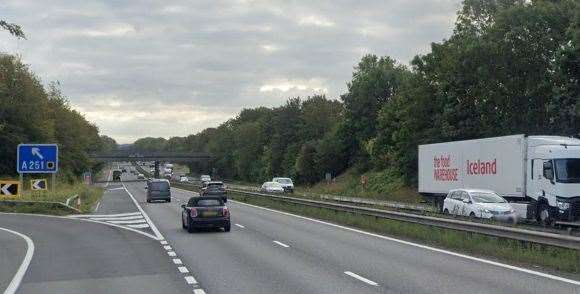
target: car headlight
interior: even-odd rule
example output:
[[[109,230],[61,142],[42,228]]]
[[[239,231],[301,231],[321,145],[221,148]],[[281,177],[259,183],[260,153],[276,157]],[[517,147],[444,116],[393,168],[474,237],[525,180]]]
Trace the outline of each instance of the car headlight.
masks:
[[[557,200],[556,202],[559,209],[562,210],[566,210],[570,208],[570,203]]]

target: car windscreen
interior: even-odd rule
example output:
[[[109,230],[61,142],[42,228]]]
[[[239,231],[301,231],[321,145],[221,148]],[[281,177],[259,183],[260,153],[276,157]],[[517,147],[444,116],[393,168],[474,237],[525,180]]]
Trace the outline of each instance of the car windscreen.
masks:
[[[216,199],[201,199],[197,201],[195,205],[197,207],[204,207],[219,206],[223,206],[222,202],[220,200]]]
[[[580,183],[580,159],[555,159],[556,173],[556,178],[558,182],[567,183]]]
[[[292,181],[288,178],[279,178],[275,181],[282,184],[292,184]]]
[[[475,203],[506,203],[505,199],[504,199],[500,196],[494,193],[484,192],[473,192],[469,194],[471,194],[472,198]]]
[[[153,182],[151,183],[150,184],[150,189],[153,190],[161,191],[168,190],[169,188],[169,184],[166,182]]]

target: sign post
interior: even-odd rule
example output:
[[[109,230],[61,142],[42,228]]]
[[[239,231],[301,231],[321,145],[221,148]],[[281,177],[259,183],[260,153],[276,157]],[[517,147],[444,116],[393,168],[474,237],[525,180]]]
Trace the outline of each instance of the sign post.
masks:
[[[19,173],[20,183],[23,183],[23,174],[28,173],[28,174],[41,173],[52,173],[52,178],[51,189],[54,189],[55,181],[55,175],[58,171],[58,144],[19,144],[17,150],[17,172]]]

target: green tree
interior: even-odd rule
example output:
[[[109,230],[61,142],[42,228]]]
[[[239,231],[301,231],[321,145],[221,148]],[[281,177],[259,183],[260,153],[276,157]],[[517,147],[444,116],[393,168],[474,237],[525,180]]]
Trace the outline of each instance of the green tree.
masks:
[[[0,28],[6,30],[12,35],[18,38],[25,39],[26,39],[25,33],[23,31],[19,25],[13,23],[9,23],[4,20],[0,20]]]

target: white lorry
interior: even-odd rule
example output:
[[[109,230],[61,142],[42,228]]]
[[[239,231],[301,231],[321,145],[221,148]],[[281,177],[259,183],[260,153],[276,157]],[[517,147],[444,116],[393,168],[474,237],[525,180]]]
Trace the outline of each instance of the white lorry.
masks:
[[[500,137],[422,145],[418,146],[419,192],[432,199],[440,207],[449,190],[460,188],[490,189],[496,192],[511,202],[516,210],[523,211],[523,216],[536,219],[545,225],[557,223],[565,225],[578,225],[580,221],[580,139],[555,136],[535,136],[513,135]]]

